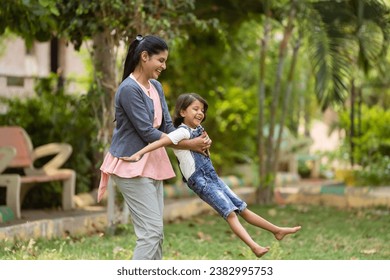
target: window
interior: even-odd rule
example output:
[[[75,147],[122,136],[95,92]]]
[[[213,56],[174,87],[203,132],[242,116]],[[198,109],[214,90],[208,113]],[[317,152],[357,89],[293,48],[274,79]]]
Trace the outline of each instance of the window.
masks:
[[[13,86],[20,87],[24,87],[24,77],[8,76],[7,77],[7,86]]]

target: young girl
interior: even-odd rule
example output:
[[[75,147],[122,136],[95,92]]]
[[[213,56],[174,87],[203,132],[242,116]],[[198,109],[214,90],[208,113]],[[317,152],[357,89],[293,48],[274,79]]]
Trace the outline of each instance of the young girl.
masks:
[[[301,226],[291,227],[280,227],[273,224],[248,209],[247,204],[238,197],[218,176],[209,157],[203,154],[187,150],[174,149],[174,152],[179,162],[181,172],[187,184],[199,197],[215,209],[228,223],[234,233],[251,248],[254,254],[259,258],[269,251],[269,247],[262,247],[254,241],[239,221],[237,214],[241,215],[247,222],[253,225],[269,231],[274,234],[276,240],[281,240],[288,234],[295,233],[301,229]],[[200,96],[193,93],[180,95],[177,101],[173,120],[174,126],[178,128],[167,135],[164,133],[160,139],[148,145],[136,153],[129,157],[122,157],[123,160],[134,162],[142,161],[143,155],[160,147],[172,145],[177,145],[181,140],[194,138],[202,134],[204,130],[201,124],[206,118],[206,114],[208,107],[207,102]]]

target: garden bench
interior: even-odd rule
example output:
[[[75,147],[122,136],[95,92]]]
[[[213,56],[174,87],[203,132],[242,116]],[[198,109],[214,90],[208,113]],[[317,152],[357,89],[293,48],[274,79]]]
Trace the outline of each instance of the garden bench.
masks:
[[[38,184],[53,181],[61,181],[63,186],[62,195],[62,206],[63,210],[69,210],[74,208],[74,203],[73,198],[75,194],[75,186],[76,172],[71,169],[59,169],[68,159],[72,152],[72,146],[66,143],[51,143],[34,148],[33,147],[30,137],[22,127],[14,126],[2,126],[0,129],[0,186],[6,187],[6,205],[11,208],[17,218],[21,218],[21,205],[24,197],[30,188]],[[40,168],[35,168],[34,163],[37,159],[47,157],[53,157]],[[14,170],[22,170],[23,174],[13,171]]]

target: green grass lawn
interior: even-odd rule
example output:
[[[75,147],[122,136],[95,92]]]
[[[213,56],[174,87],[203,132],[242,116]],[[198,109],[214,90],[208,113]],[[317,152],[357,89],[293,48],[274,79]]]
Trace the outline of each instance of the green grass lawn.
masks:
[[[277,225],[284,226],[302,225],[302,229],[298,234],[286,236],[282,241],[275,240],[272,234],[243,222],[253,239],[263,246],[271,246],[270,251],[261,259],[270,260],[351,260],[357,259],[364,260],[390,260],[390,209],[343,210],[322,206],[287,206],[283,208],[275,206],[251,206],[250,209]],[[224,220],[215,214],[205,214],[189,220],[165,224],[164,259],[171,260],[248,260],[256,258],[247,246],[233,234]],[[93,235],[72,237],[48,240],[40,239],[36,240],[7,242],[1,241],[0,259],[17,260],[27,259],[54,260],[118,260],[131,258],[135,240],[134,232],[131,225],[122,225],[117,228],[115,235],[107,235],[103,233],[97,233]]]

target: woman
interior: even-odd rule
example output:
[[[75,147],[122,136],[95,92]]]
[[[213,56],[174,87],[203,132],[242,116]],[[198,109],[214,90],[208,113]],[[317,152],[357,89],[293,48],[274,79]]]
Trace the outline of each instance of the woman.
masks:
[[[100,169],[102,175],[99,187],[98,200],[100,202],[106,187],[110,175],[120,190],[129,208],[137,240],[133,255],[133,260],[157,260],[162,259],[163,227],[163,180],[171,178],[175,175],[167,154],[163,147],[152,152],[135,164],[124,161],[119,158],[130,156],[150,143],[159,139],[165,134],[174,130],[162,87],[157,80],[162,71],[166,69],[166,64],[168,56],[168,46],[164,40],[154,35],[143,36],[139,35],[130,45],[125,62],[122,81],[115,95],[115,117],[116,123],[110,148]],[[210,146],[211,142],[205,134],[196,139],[184,141],[178,148],[192,150],[204,153]]]

